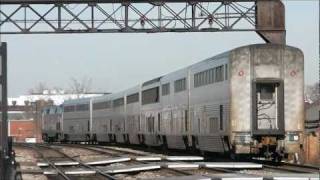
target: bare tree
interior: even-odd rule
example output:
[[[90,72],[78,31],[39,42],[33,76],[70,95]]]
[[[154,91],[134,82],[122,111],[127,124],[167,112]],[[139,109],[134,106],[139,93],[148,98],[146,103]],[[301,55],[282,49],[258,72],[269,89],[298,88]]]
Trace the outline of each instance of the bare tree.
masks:
[[[319,100],[320,100],[320,93],[319,84],[320,86],[319,82],[317,83],[316,83],[312,85],[307,85],[305,88],[305,96],[308,101],[311,101],[311,103],[316,101]]]
[[[71,78],[70,81],[70,92],[78,95],[79,96],[81,94],[87,93],[91,90],[92,80],[93,79],[86,77],[84,77],[80,80],[75,78]]]
[[[44,90],[48,90],[50,88],[43,82],[39,82],[35,87],[28,90],[28,93],[31,94],[42,94]]]

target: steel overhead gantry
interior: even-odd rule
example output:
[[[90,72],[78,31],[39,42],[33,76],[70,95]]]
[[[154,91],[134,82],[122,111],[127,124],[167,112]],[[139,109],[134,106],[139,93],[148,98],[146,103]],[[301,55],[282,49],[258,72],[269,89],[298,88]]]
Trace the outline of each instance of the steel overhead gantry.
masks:
[[[256,31],[267,43],[285,43],[284,6],[280,0],[197,0],[193,1],[179,0],[164,0],[160,1],[138,0],[128,0],[124,1],[118,0],[0,0],[0,34],[38,34],[61,33],[146,33],[173,32],[216,32],[239,31]]]

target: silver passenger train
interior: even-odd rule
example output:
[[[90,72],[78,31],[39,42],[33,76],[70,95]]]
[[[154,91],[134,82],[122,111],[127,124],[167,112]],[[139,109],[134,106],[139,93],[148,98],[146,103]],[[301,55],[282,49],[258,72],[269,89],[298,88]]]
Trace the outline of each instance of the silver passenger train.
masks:
[[[227,152],[234,156],[239,154],[254,155],[277,158],[287,155],[299,154],[302,150],[304,125],[304,101],[303,97],[304,77],[304,68],[303,54],[299,49],[289,46],[266,44],[258,44],[241,47],[213,57],[166,75],[156,78],[124,91],[99,97],[66,101],[63,105],[63,134],[59,140],[75,142],[79,141],[125,143],[130,144],[142,144],[150,146],[162,146],[174,149],[195,149],[206,152]]]

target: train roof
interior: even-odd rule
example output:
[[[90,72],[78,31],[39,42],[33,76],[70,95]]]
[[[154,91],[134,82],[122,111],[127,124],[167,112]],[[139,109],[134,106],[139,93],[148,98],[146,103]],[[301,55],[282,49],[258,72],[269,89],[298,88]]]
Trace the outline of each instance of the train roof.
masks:
[[[73,99],[64,101],[63,105],[71,105],[75,104],[73,105],[77,104],[81,104],[85,103],[86,104],[90,102],[90,100],[94,97],[89,97],[85,98]]]
[[[92,100],[94,102],[103,102],[111,100],[111,95],[113,94],[109,94],[105,95],[96,97],[93,97]]]
[[[126,96],[131,95],[137,93],[139,93],[141,89],[141,85],[137,85],[133,87],[128,89],[125,91],[126,95]]]
[[[213,61],[226,57],[230,54],[230,51],[227,51],[211,57],[196,63],[183,68],[177,70],[167,74],[153,79],[145,82],[144,81],[143,86],[146,86],[158,83],[159,82],[162,80],[165,80],[169,78],[169,79],[173,77],[173,76],[177,78],[178,79],[181,75],[181,79],[188,71],[188,70],[194,67]]]
[[[295,47],[285,45],[271,44],[252,44],[250,45],[243,46],[236,48],[230,50],[211,57],[181,69],[172,72],[162,76],[157,77],[148,81],[143,82],[141,85],[138,85],[133,87],[113,94],[104,95],[99,97],[89,98],[84,98],[73,100],[69,100],[64,102],[64,104],[76,104],[80,103],[89,102],[91,98],[92,99],[97,102],[100,101],[108,100],[113,100],[132,94],[141,90],[141,88],[144,89],[151,88],[159,84],[161,80],[172,79],[173,77],[176,79],[183,78],[190,68],[191,69],[196,68],[205,64],[225,58],[229,56],[231,52],[253,47],[268,47],[275,46],[284,47],[289,49],[298,51],[303,52],[301,50]]]

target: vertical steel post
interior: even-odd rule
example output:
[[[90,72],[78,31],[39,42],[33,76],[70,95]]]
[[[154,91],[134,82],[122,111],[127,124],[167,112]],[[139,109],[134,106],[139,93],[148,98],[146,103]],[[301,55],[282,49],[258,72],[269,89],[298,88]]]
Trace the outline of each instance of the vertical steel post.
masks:
[[[125,26],[125,30],[128,30],[129,24],[128,26],[129,18],[129,5],[130,3],[129,2],[125,2],[124,4],[123,2],[123,5],[125,9],[125,20],[124,18]]]
[[[5,179],[5,176],[7,168],[5,167],[5,163],[8,156],[8,134],[7,128],[8,130],[7,115],[7,48],[6,43],[2,42],[2,44],[0,41],[0,83],[1,89],[0,87],[1,92],[0,94],[1,112],[2,110],[1,115],[0,131],[1,140],[0,138],[1,143],[0,148],[1,152],[0,157],[1,162],[0,167],[0,180]]]
[[[57,21],[58,20],[57,24],[58,22],[58,31],[62,30],[61,27],[62,29],[61,22],[61,8],[62,4],[58,4],[54,5],[57,6],[58,11],[58,15],[57,13],[58,17]]]
[[[158,20],[158,25],[161,30],[162,26],[162,7],[160,4],[158,7],[158,18],[159,22]]]
[[[192,28],[195,28],[196,20],[196,3],[195,3],[191,5],[192,11]]]
[[[95,19],[94,21],[95,16],[94,18],[94,12],[95,4],[94,3],[90,3],[89,5],[91,8],[91,31],[95,29],[95,24],[94,26]]]

